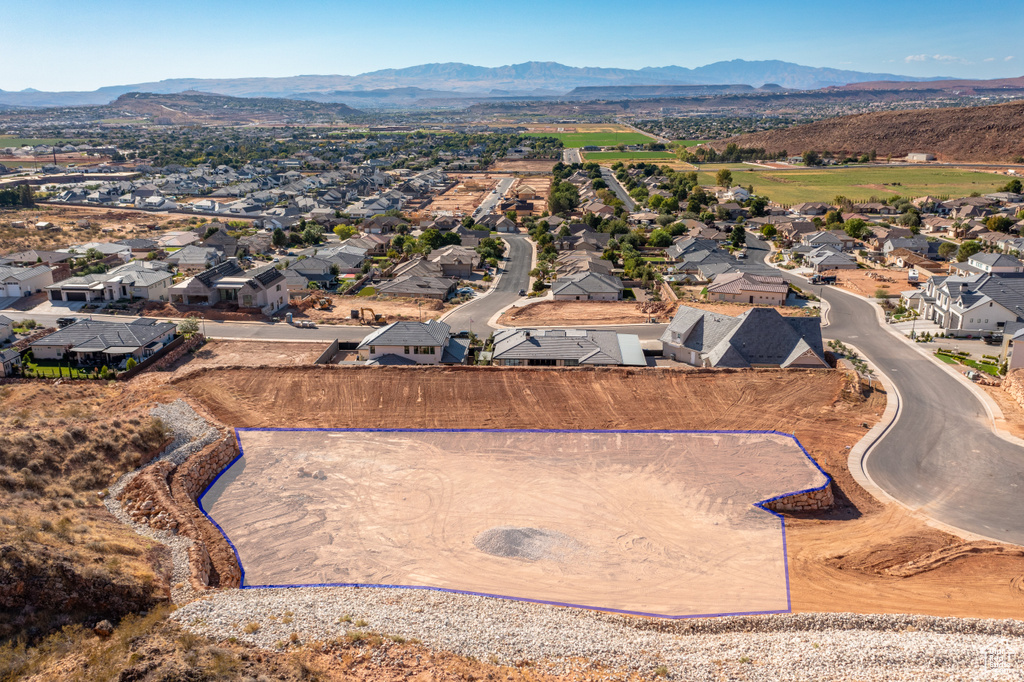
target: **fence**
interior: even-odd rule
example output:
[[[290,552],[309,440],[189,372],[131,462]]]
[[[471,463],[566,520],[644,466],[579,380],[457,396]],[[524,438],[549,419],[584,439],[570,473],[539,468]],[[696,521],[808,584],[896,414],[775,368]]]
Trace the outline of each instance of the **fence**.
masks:
[[[127,380],[146,370],[151,367],[168,354],[185,343],[185,336],[178,336],[165,346],[152,355],[130,369],[117,374],[117,380]]]
[[[357,349],[360,343],[356,341],[348,342],[343,342],[339,340],[334,340],[329,346],[313,364],[316,365],[324,365],[331,364],[334,357],[341,351],[353,351]]]

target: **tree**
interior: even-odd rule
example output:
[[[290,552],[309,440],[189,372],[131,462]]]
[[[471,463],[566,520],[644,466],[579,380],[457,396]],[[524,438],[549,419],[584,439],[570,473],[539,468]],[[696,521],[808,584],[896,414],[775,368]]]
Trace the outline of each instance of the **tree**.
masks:
[[[197,317],[185,317],[178,325],[177,331],[188,339],[199,332],[199,323]]]
[[[807,166],[815,166],[820,165],[820,157],[817,152],[813,151],[805,151],[802,156],[803,163]]]
[[[1018,194],[1022,193],[1022,183],[1020,179],[1014,178],[1002,187],[1000,191],[1005,192],[1017,193]]]
[[[764,197],[754,197],[750,202],[748,209],[751,217],[761,217],[766,215],[767,213],[768,200]]]
[[[962,242],[957,252],[957,261],[962,262],[967,261],[969,258],[982,250],[982,246],[980,242],[973,240]]]
[[[273,230],[272,237],[272,244],[278,248],[283,248],[287,246],[289,242],[287,234],[279,227]]]
[[[774,225],[770,224],[766,224],[761,228],[761,232],[763,236],[769,239],[773,238],[778,234],[777,229]]]
[[[736,225],[730,234],[729,240],[731,245],[735,248],[739,248],[745,245],[746,231],[742,226]]]
[[[204,234],[204,240],[209,238],[221,230],[219,225],[211,224],[207,229]]]
[[[827,212],[825,219],[825,224],[830,226],[831,225],[835,225],[842,224],[844,221],[842,216],[839,211],[832,210]]]
[[[854,239],[865,239],[870,232],[866,222],[861,219],[855,218],[845,222],[844,229],[848,236]]]
[[[322,240],[323,228],[316,224],[309,224],[303,231],[301,237],[303,242],[310,245],[318,244]]]
[[[1002,215],[991,215],[986,221],[986,227],[993,232],[1008,232],[1013,225],[1015,224],[1013,220],[1006,216]]]
[[[579,196],[578,189],[570,183],[566,182],[560,182],[558,183],[552,183],[551,191],[548,200],[548,207],[552,214],[562,213],[576,208],[579,204]]]
[[[351,225],[339,224],[333,228],[333,231],[341,240],[345,240],[353,236],[356,232],[355,226]]]
[[[670,246],[672,243],[672,237],[670,233],[664,229],[656,229],[652,231],[648,241],[648,246],[661,248]]]
[[[732,184],[733,180],[731,171],[727,168],[724,168],[719,170],[716,176],[716,184],[719,186],[729,188]]]
[[[938,246],[937,252],[940,258],[947,260],[958,250],[958,246],[951,242],[944,242]]]
[[[135,367],[136,367],[138,363],[137,362],[133,357],[129,357],[126,363],[126,370],[131,370]]]
[[[19,185],[19,202],[24,207],[30,207],[34,205],[34,195],[31,187],[27,184]]]
[[[474,220],[472,216],[465,216],[461,221],[461,226],[467,229],[471,229],[474,225]]]

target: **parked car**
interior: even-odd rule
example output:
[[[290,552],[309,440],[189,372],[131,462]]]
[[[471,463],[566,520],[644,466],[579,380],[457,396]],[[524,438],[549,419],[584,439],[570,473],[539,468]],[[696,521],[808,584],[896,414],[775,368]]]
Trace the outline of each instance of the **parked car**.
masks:
[[[519,296],[522,297],[527,295],[527,293],[525,289],[520,289],[518,293]]]
[[[58,327],[61,329],[76,323],[79,319],[75,317],[61,317],[56,320]]]

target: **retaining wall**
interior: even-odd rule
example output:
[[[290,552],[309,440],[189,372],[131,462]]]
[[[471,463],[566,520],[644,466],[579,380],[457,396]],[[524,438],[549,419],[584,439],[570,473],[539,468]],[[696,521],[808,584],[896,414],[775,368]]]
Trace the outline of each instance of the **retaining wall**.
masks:
[[[823,489],[786,496],[767,502],[762,506],[777,512],[810,512],[823,511],[831,508],[834,504],[834,497],[830,481]]]

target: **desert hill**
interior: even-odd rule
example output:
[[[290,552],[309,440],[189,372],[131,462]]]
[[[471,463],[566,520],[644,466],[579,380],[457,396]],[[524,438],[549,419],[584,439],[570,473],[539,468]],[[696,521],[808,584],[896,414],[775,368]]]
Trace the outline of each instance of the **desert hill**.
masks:
[[[718,149],[732,142],[744,147],[763,148],[770,153],[784,151],[794,156],[805,151],[863,153],[874,149],[880,157],[901,157],[911,152],[932,153],[941,161],[1007,162],[1024,154],[1024,101],[989,106],[881,112],[833,118],[790,128],[736,136],[713,144]]]

